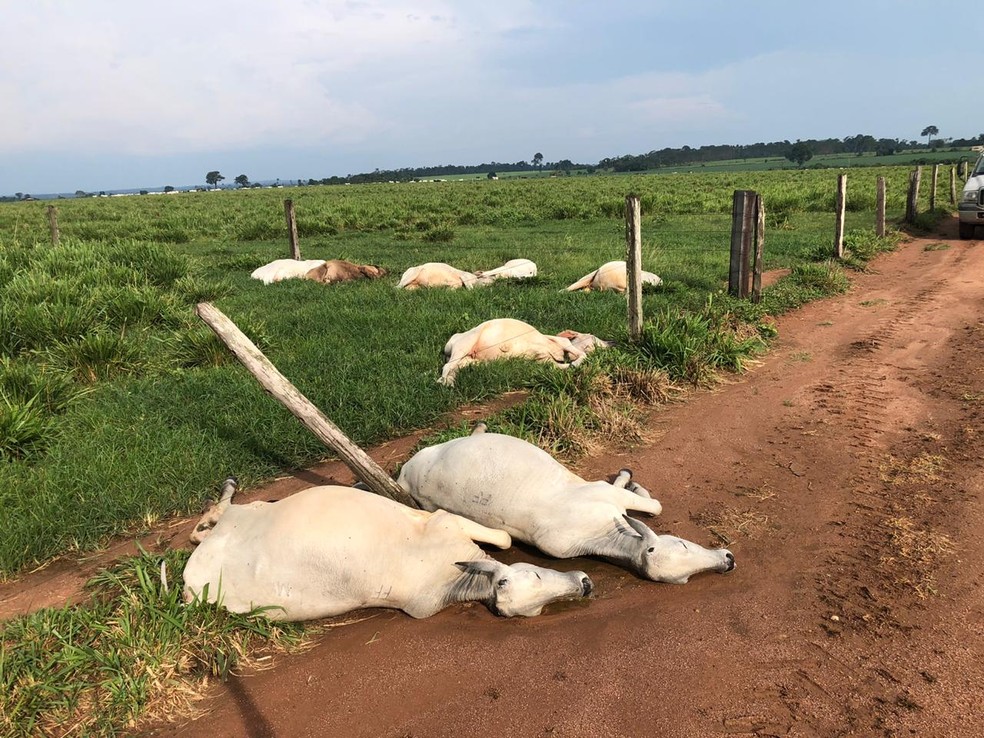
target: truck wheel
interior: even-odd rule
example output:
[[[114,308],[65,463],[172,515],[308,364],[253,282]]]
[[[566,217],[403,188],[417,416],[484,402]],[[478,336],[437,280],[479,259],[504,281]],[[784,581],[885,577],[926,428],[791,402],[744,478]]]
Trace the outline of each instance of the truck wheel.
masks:
[[[975,227],[974,223],[969,223],[959,222],[959,237],[962,239],[970,239],[974,237]]]

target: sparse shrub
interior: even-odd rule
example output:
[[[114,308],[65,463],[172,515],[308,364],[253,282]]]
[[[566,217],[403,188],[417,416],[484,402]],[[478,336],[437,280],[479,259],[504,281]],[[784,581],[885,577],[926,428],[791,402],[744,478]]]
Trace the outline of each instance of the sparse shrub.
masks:
[[[24,403],[33,400],[50,414],[61,413],[83,390],[76,385],[71,375],[28,360],[3,357],[0,361],[0,393],[13,400]]]
[[[138,342],[124,333],[102,329],[92,332],[79,339],[57,344],[44,351],[44,358],[53,365],[72,372],[80,382],[90,384],[122,375],[137,373],[146,366],[146,359]]]
[[[429,242],[449,242],[453,240],[455,236],[455,229],[453,224],[448,222],[438,224],[429,226],[422,236],[423,240]]]

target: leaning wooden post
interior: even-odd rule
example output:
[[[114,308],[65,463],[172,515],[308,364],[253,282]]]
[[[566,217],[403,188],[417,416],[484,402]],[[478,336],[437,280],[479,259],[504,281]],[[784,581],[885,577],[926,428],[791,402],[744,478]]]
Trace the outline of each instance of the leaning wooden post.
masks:
[[[847,175],[841,173],[838,177],[836,203],[835,239],[834,246],[834,256],[839,259],[843,258],[844,252],[844,234],[846,203]]]
[[[876,222],[875,229],[877,237],[884,237],[886,233],[886,182],[885,177],[881,176],[877,178],[876,191]]]
[[[755,194],[755,209],[757,214],[755,232],[755,240],[751,297],[752,302],[757,303],[761,301],[761,285],[763,269],[763,257],[765,233],[765,213],[764,204],[761,195]]]
[[[950,200],[951,204],[956,205],[957,201],[956,172],[956,169],[953,165],[950,168]]]
[[[47,205],[47,214],[49,225],[51,239],[53,246],[58,246],[59,242],[59,230],[57,222],[57,208],[53,205]]]
[[[218,309],[208,302],[197,304],[196,313],[215,333],[269,394],[286,406],[295,416],[348,466],[359,480],[366,484],[373,492],[413,508],[419,507],[409,495],[370,457],[355,444],[279,372],[276,368],[236,325]]]
[[[641,218],[640,197],[630,194],[626,199],[625,211],[627,255],[626,264],[627,275],[629,338],[634,342],[641,340],[643,324],[642,301],[642,281]]]
[[[905,222],[911,224],[915,222],[918,206],[918,202],[921,174],[921,167],[916,167],[910,174],[909,188],[906,203]]]
[[[729,271],[729,295],[740,298],[746,298],[749,293],[749,279],[750,273],[749,264],[756,213],[754,207],[755,191],[734,191],[733,200],[731,249]]]
[[[288,229],[288,233],[290,244],[290,248],[291,258],[297,260],[301,259],[293,200],[287,198],[284,202],[285,213]]]
[[[931,182],[930,203],[930,211],[936,211],[936,201],[938,185],[939,171],[939,164],[937,163],[933,165]]]

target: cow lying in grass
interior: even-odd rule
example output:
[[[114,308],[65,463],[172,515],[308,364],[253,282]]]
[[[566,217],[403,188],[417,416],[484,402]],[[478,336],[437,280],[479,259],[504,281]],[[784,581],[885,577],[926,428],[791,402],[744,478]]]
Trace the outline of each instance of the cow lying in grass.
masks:
[[[251,277],[261,281],[266,285],[289,279],[305,279],[328,284],[363,279],[379,278],[387,273],[385,269],[372,265],[362,265],[342,260],[307,260],[279,259],[256,269],[251,273]]]
[[[604,481],[588,482],[566,469],[543,450],[516,437],[478,432],[421,450],[402,467],[398,482],[425,510],[444,509],[500,529],[554,557],[601,556],[645,578],[661,582],[686,583],[691,576],[703,571],[729,572],[735,568],[734,556],[727,549],[709,549],[677,537],[655,534],[647,525],[627,515],[628,510],[658,515],[662,506],[646,490],[631,481],[631,471],[622,470],[613,484]]]
[[[479,283],[485,285],[499,279],[522,279],[531,278],[537,276],[537,267],[535,263],[528,259],[512,259],[501,266],[491,270],[479,271],[475,273]]]
[[[561,572],[523,563],[507,566],[487,556],[475,542],[507,548],[511,545],[510,535],[448,512],[415,510],[369,492],[347,487],[327,486],[310,488],[278,502],[231,505],[237,484],[231,479],[224,484],[222,499],[202,518],[191,539],[200,544],[188,560],[184,572],[186,602],[200,596],[238,613],[268,607],[264,614],[272,619],[296,621],[332,616],[365,607],[398,608],[416,618],[427,617],[456,602],[480,601],[502,616],[536,616],[551,601],[588,596],[593,586],[583,571]]]
[[[610,261],[566,288],[566,291],[612,290],[624,294],[627,290],[627,269],[625,261]],[[642,271],[642,284],[661,285],[662,279],[654,273]]]
[[[473,288],[479,279],[475,274],[458,269],[446,263],[427,263],[422,265],[411,267],[404,272],[398,285],[399,288],[411,290],[420,288],[443,287],[454,289],[463,287],[469,289]]]
[[[489,361],[506,357],[529,358],[550,363],[560,368],[576,366],[582,362],[590,351],[597,347],[612,345],[592,335],[569,331],[554,336],[541,334],[537,329],[522,321],[508,318],[500,318],[487,321],[468,331],[453,335],[443,349],[444,363],[439,383],[453,385],[457,372],[464,367],[479,361]]]

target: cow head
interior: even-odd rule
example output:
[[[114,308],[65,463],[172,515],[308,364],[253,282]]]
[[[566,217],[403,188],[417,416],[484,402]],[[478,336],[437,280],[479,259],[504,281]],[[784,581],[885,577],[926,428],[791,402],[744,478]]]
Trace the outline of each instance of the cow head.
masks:
[[[614,346],[614,342],[603,340],[591,334],[583,333],[571,330],[565,330],[558,334],[559,337],[568,339],[576,347],[585,353],[589,353],[596,348],[604,348]]]
[[[562,572],[525,563],[507,565],[490,558],[456,563],[466,576],[472,577],[472,586],[478,585],[484,592],[475,598],[481,600],[495,613],[504,617],[521,616],[529,617],[539,615],[545,605],[559,600],[586,597],[594,587],[589,577],[582,571]]]
[[[726,573],[735,569],[735,558],[728,549],[707,549],[695,543],[670,535],[657,535],[645,524],[626,515],[620,520],[616,519],[615,523],[621,538],[621,546],[628,559],[627,563],[641,575],[654,581],[680,584],[684,584],[695,574],[707,571]]]
[[[360,265],[359,268],[364,277],[372,279],[384,276],[388,273],[386,269],[373,265]]]

